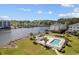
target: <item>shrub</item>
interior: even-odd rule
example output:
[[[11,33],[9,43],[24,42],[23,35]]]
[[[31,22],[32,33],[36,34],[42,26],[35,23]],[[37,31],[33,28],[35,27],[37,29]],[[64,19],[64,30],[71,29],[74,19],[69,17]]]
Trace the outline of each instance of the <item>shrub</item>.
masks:
[[[30,36],[33,36],[35,34],[31,33],[30,32]]]
[[[71,32],[68,33],[75,36],[78,36],[78,33],[75,31]]]
[[[45,50],[48,50],[52,48],[45,45],[44,47],[47,49]]]
[[[65,50],[60,51],[63,53],[65,53]]]
[[[65,48],[65,44],[64,46],[61,48]]]
[[[57,50],[60,52],[61,52],[61,50]]]
[[[34,40],[36,38],[34,34],[33,36]]]
[[[61,34],[65,34],[65,30],[60,30],[59,33]]]
[[[71,47],[73,47],[71,45],[67,43],[66,46]]]
[[[78,38],[79,40],[79,37]]]
[[[34,38],[30,37],[30,40],[34,40]]]
[[[31,36],[30,40],[34,40]]]
[[[30,37],[30,40],[35,40],[36,37],[34,35]]]
[[[45,34],[49,34],[46,30]]]
[[[66,41],[66,43],[71,42],[73,42],[69,39],[70,38],[64,37]]]
[[[51,30],[52,33],[56,33],[63,34],[65,33],[65,30],[58,30],[60,31]]]
[[[75,36],[79,36],[79,32],[77,32]]]
[[[71,37],[69,32],[67,32],[65,33],[67,37]]]
[[[34,41],[33,44],[36,45],[38,44]]]

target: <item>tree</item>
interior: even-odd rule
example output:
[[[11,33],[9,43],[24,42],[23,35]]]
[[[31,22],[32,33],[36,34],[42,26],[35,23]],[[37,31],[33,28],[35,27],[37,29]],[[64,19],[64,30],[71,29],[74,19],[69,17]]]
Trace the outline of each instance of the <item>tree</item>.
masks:
[[[33,33],[30,33],[30,40],[35,40],[36,37],[35,36]]]
[[[48,39],[46,37],[43,39],[45,43],[45,46],[48,41]]]
[[[30,35],[31,36],[35,35],[31,32]]]
[[[57,20],[59,21],[57,22],[64,24],[66,23],[68,25],[72,24],[79,23],[79,18],[61,18]]]

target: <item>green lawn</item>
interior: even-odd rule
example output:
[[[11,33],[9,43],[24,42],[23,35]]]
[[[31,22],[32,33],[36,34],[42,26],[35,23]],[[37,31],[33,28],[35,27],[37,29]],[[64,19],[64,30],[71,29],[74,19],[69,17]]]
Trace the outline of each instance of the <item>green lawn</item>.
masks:
[[[68,43],[73,47],[69,47],[67,46],[66,45],[65,50],[67,52],[63,53],[69,55],[67,54],[72,55],[74,55],[79,54],[79,41],[78,37],[71,35],[71,37],[69,37],[65,36],[70,40],[72,41]]]
[[[5,49],[0,49],[0,53],[4,55],[4,54],[13,55],[55,55],[56,53],[52,50],[51,49],[49,50],[44,49],[44,47],[38,44],[39,45],[34,45],[31,40],[28,39],[30,38],[24,38],[22,39],[17,41],[16,43],[18,47],[19,48],[14,49],[16,48],[12,49],[13,48]]]

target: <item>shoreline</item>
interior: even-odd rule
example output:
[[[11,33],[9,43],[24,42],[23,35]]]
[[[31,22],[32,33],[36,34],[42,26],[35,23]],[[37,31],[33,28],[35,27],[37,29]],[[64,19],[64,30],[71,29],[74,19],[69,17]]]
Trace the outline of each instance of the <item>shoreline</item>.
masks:
[[[0,46],[0,48],[16,48],[16,42],[16,41],[21,40],[24,38],[29,38],[30,37],[30,33],[24,37],[18,39],[12,40],[5,44]],[[41,33],[41,32],[37,33],[33,33],[35,36]],[[15,47],[13,47],[14,45]],[[42,33],[43,33],[43,32],[42,31]]]
[[[23,38],[27,38],[28,36],[21,38],[11,41],[10,41],[7,43],[1,46],[0,47],[1,48],[5,48],[3,49],[8,48],[16,48],[17,44],[16,46],[16,42],[19,40],[22,40]]]

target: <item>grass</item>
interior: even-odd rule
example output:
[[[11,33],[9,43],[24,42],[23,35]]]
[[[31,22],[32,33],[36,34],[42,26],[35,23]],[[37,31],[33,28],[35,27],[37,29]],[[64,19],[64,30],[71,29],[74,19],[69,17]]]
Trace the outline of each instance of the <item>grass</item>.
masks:
[[[18,47],[19,48],[16,48],[12,49],[14,48],[2,49],[4,48],[0,49],[0,53],[3,55],[55,55],[56,53],[52,50],[51,49],[49,50],[44,49],[44,47],[38,44],[39,45],[35,45],[31,42],[33,41],[28,38],[23,38],[23,39],[16,41],[16,43]]]
[[[70,40],[72,41],[68,43],[73,47],[70,47],[66,46],[65,49],[66,52],[63,54],[70,55],[74,55],[79,54],[79,41],[78,37],[71,35],[71,37],[69,37],[65,36]]]

